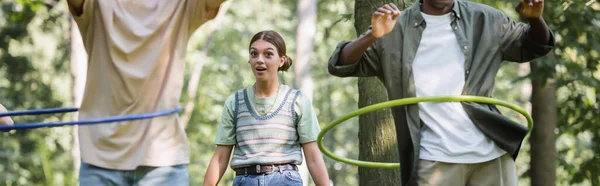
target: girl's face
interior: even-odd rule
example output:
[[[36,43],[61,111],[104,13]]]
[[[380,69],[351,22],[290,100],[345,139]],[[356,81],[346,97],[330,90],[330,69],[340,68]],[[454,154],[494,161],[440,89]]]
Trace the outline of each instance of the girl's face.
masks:
[[[249,54],[249,63],[252,69],[255,76],[256,80],[269,80],[273,78],[277,79],[277,74],[278,70],[284,63],[284,57],[279,55],[276,47],[272,44],[264,40],[259,39],[252,43],[250,47]]]

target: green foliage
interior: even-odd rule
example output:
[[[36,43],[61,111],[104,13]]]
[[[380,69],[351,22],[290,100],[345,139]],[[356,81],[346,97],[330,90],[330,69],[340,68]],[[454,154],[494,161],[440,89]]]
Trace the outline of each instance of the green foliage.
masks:
[[[0,102],[10,110],[22,110],[43,108],[60,107],[70,104],[68,63],[65,63],[69,53],[64,46],[68,46],[67,34],[70,27],[67,20],[64,7],[46,4],[41,0],[30,1],[19,0],[11,2],[0,2],[0,25]],[[25,130],[0,133],[0,173],[0,185],[73,185],[75,182],[70,153],[71,145],[69,128],[58,128],[54,129]],[[18,123],[44,121],[52,121],[69,119],[64,115],[18,117],[12,118]]]
[[[558,131],[560,136],[557,142],[557,148],[559,155],[559,173],[567,172],[567,174],[558,174],[557,183],[570,185],[587,183],[593,185],[600,185],[600,156],[593,154],[600,151],[600,108],[600,93],[598,89],[600,85],[600,77],[598,71],[600,56],[598,52],[600,47],[600,3],[592,1],[577,0],[575,1],[548,1],[545,16],[550,26],[556,35],[557,47],[553,54],[541,62],[547,66],[547,72],[554,72],[560,86],[559,91],[558,105],[559,114]]]
[[[600,157],[594,153],[600,152],[600,110],[600,73],[599,69],[600,53],[600,5],[597,1],[575,0],[561,1],[546,1],[545,19],[556,35],[557,49],[552,54],[534,62],[545,65],[544,69],[530,74],[536,76],[555,77],[559,84],[559,116],[557,148],[558,152],[557,185],[600,185]],[[204,63],[197,99],[188,100],[185,90],[181,102],[194,101],[196,105],[186,130],[192,151],[192,158],[189,167],[192,185],[202,184],[204,174],[215,147],[213,143],[225,99],[235,91],[253,84],[253,76],[247,63],[249,38],[259,30],[272,29],[281,33],[286,41],[289,56],[295,57],[295,45],[297,2],[282,0],[234,0],[212,42],[208,42],[207,57],[199,58],[208,36],[205,31],[209,22],[199,29],[190,41],[187,54],[186,83],[190,76],[193,65],[201,59]],[[0,102],[10,110],[17,110],[72,106],[70,73],[67,58],[69,54],[69,28],[68,13],[64,1],[49,4],[44,0],[0,0]],[[71,127],[51,128],[0,133],[0,185],[77,185],[71,154]],[[317,9],[318,17],[314,51],[311,61],[311,67],[314,84],[313,102],[321,127],[347,113],[357,109],[358,92],[356,79],[331,77],[327,72],[326,63],[331,53],[340,41],[354,39],[356,35],[352,21],[354,0],[320,0]],[[505,63],[496,80],[495,97],[527,107],[529,98],[521,95],[521,87],[530,85],[530,81],[519,70],[519,64]],[[324,144],[336,154],[351,158],[358,158],[358,120],[356,118],[336,128],[327,137]],[[325,157],[331,179],[337,185],[358,185],[358,168],[337,162]],[[521,185],[528,185],[529,144],[525,143],[517,164]],[[513,18],[517,16],[513,9],[518,1],[475,0],[500,9]],[[17,122],[70,120],[70,115],[46,115],[13,118]],[[293,69],[280,75],[283,82],[291,86],[294,78]],[[234,175],[229,169],[220,185],[230,185]],[[503,110],[510,117],[525,123],[515,112]]]

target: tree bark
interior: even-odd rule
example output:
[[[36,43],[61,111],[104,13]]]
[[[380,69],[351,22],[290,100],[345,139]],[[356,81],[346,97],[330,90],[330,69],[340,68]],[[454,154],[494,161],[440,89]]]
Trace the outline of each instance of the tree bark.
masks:
[[[314,37],[316,33],[317,7],[317,0],[299,0],[298,3],[298,13],[297,11],[298,22],[296,40],[296,58],[294,66],[295,78],[295,86],[299,88],[308,99],[312,100],[313,88],[314,87],[311,75],[310,60],[313,54],[314,42]],[[309,180],[309,173],[305,163],[300,166],[300,171],[303,181],[304,186],[308,186]]]
[[[395,124],[390,109],[384,109],[359,116],[359,159],[364,161],[387,162],[398,162],[399,158],[396,137]],[[361,108],[370,105],[386,101],[388,100],[386,89],[379,79],[373,77],[368,78],[359,78],[358,82],[359,96],[359,101],[358,106]],[[371,16],[376,9],[386,3],[394,3],[402,10],[404,6],[404,0],[395,1],[389,0],[355,0],[355,28],[358,35],[365,32],[370,25]],[[375,169],[359,167],[359,185],[401,185],[400,178],[400,169]]]
[[[531,183],[534,186],[554,186],[556,178],[556,163],[557,159],[556,154],[556,135],[555,131],[557,123],[557,97],[556,99],[557,89],[554,78],[546,78],[545,85],[543,80],[547,77],[534,77],[532,80],[532,95],[531,99],[532,107],[532,116],[535,124],[530,137],[531,151],[531,171],[530,169]],[[530,63],[532,72],[535,72],[540,69],[538,64],[534,63]]]

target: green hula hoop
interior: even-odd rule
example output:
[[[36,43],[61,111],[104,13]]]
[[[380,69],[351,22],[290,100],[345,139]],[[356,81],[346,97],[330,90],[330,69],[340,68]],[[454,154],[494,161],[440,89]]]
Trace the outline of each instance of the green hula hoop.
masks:
[[[400,168],[400,163],[386,163],[363,161],[341,157],[334,154],[323,146],[323,138],[326,133],[334,127],[349,119],[359,115],[386,108],[414,104],[421,102],[465,102],[465,101],[490,104],[503,106],[513,110],[523,115],[527,119],[528,125],[528,130],[527,135],[530,134],[533,127],[533,119],[525,110],[517,106],[504,101],[486,97],[474,96],[434,96],[430,97],[418,97],[400,99],[388,101],[376,104],[361,108],[344,116],[343,116],[324,127],[318,136],[317,143],[320,150],[327,156],[337,161],[352,165],[370,168]]]

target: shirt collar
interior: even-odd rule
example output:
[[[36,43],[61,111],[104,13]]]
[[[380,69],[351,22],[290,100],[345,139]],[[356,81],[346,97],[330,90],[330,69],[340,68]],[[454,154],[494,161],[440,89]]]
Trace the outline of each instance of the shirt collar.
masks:
[[[417,6],[414,8],[419,11],[413,11],[412,14],[413,19],[414,17],[414,21],[412,24],[413,27],[417,27],[425,23],[425,21],[422,15],[421,14],[421,4],[422,0],[420,0],[413,6]],[[452,17],[460,20],[461,19],[460,8],[459,3],[461,3],[461,0],[454,0],[452,5],[453,7],[450,13],[451,13]]]

